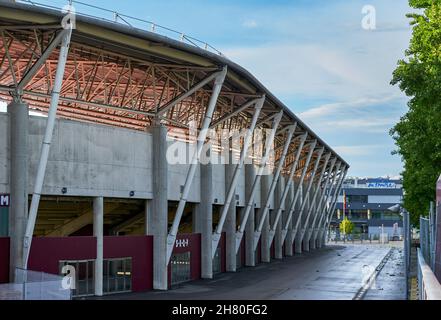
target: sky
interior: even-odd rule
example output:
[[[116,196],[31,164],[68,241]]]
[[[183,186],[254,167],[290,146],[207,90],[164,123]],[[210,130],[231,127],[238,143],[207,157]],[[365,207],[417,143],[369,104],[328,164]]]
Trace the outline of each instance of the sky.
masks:
[[[369,177],[398,176],[402,170],[402,164],[399,156],[390,154],[396,147],[388,132],[406,111],[407,97],[389,83],[398,60],[404,58],[404,50],[408,47],[411,31],[406,13],[412,12],[407,0],[292,0],[259,1],[245,0],[200,0],[134,1],[97,0],[88,3],[154,22],[205,41],[222,52],[225,56],[249,70],[265,86],[281,100],[315,132],[350,164],[349,176]],[[362,8],[366,5],[374,6],[376,15],[376,30],[366,30],[362,26]],[[111,14],[76,5],[78,11],[111,18]],[[64,5],[66,1],[49,1],[42,0],[38,2]],[[138,25],[146,28],[150,26]]]

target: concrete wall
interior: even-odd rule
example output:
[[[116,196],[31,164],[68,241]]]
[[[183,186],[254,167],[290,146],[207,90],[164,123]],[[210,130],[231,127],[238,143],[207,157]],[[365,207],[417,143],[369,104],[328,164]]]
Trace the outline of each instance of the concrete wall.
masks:
[[[9,151],[9,132],[8,127],[9,129],[8,122],[9,116],[5,113],[0,113],[0,193],[9,193],[9,156],[10,152]]]
[[[53,140],[49,157],[43,190],[44,195],[62,195],[61,191],[63,187],[67,188],[66,196],[96,196],[126,198],[130,198],[130,191],[136,192],[133,198],[144,199],[152,199],[152,135],[148,132],[140,132],[126,129],[67,120],[58,119],[55,126]],[[28,193],[32,193],[41,147],[46,122],[46,118],[31,116],[29,130],[29,148],[30,160]],[[0,113],[0,185],[0,193],[9,193],[9,175],[8,114]],[[182,185],[184,185],[189,165],[185,164],[174,164],[169,166],[168,179],[168,200],[179,200]],[[217,199],[217,204],[222,205],[225,200],[225,166],[221,164],[213,164],[213,193]],[[187,201],[196,203],[200,201],[200,171],[198,166]],[[245,206],[245,170],[241,169],[236,193],[239,197],[239,206]],[[169,139],[168,145],[176,144],[177,148],[184,149],[188,148],[187,144]],[[260,185],[256,194],[256,207],[260,208]],[[215,155],[220,163],[220,155]]]
[[[152,165],[151,147],[152,139],[150,134],[131,130],[100,125],[95,125],[66,120],[57,120],[54,132],[54,137],[49,158],[43,190],[43,194],[54,195],[60,195],[63,187],[67,188],[67,195],[84,196],[97,196],[125,198],[129,196],[130,191],[135,191],[135,198],[152,198],[152,176],[151,172]],[[36,172],[46,120],[45,118],[31,117],[29,131],[29,152],[30,158],[29,181],[29,193],[32,193],[32,189]]]

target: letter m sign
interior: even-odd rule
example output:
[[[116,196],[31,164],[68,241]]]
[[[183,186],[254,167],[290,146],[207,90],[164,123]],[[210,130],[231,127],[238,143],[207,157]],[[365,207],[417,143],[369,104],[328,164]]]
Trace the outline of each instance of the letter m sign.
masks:
[[[9,207],[10,199],[10,195],[8,194],[0,194],[0,207]]]

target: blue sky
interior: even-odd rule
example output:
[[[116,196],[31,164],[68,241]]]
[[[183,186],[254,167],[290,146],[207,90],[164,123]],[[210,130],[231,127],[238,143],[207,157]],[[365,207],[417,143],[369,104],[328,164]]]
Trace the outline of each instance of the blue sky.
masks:
[[[339,0],[253,1],[249,0],[235,1],[231,0],[219,1],[200,0],[136,1],[132,0],[120,1],[92,1],[88,3],[152,21],[206,41],[224,53],[227,57],[248,69],[269,89],[274,93],[351,165],[349,176],[398,176],[402,169],[400,158],[390,154],[395,147],[388,131],[406,110],[407,98],[395,87],[389,85],[390,80],[398,59],[402,58],[409,42],[411,30],[405,14],[411,12],[407,0],[350,0]],[[373,5],[376,10],[377,30],[364,30],[361,26],[363,5]],[[67,1],[43,1],[39,2],[63,4]],[[77,11],[84,11],[83,7],[78,6]]]

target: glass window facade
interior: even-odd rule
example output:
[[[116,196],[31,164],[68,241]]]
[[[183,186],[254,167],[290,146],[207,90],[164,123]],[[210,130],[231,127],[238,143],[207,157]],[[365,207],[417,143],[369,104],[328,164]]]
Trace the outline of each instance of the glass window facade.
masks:
[[[366,195],[347,195],[346,198],[347,198],[347,202],[352,203],[368,203],[368,196]]]
[[[185,253],[173,254],[171,258],[171,285],[175,285],[184,282],[191,281],[191,276],[190,263],[191,253],[186,251]]]
[[[60,275],[65,276],[62,272],[62,266],[69,265],[75,268],[75,278],[74,276],[75,284],[75,289],[72,290],[72,296],[75,297],[89,296],[94,294],[94,270],[95,260],[81,260],[79,261],[59,261],[59,271]]]
[[[103,262],[103,293],[131,292],[132,274],[132,258],[118,258],[116,259],[105,259]]]
[[[216,274],[221,273],[221,249],[220,245],[219,245],[216,250],[215,255],[213,259],[212,265],[213,269],[213,274]]]
[[[9,223],[9,208],[7,207],[0,207],[0,237],[4,237],[9,236],[9,229],[8,231]]]
[[[103,259],[103,293],[105,294],[127,292],[131,292],[132,282],[132,259],[130,258]],[[94,276],[95,260],[83,260],[79,261],[60,261],[59,264],[60,275],[64,275],[62,272],[62,267],[69,264],[75,268],[75,288],[72,292],[72,297],[81,297],[94,295],[95,292],[94,287],[95,280]]]

